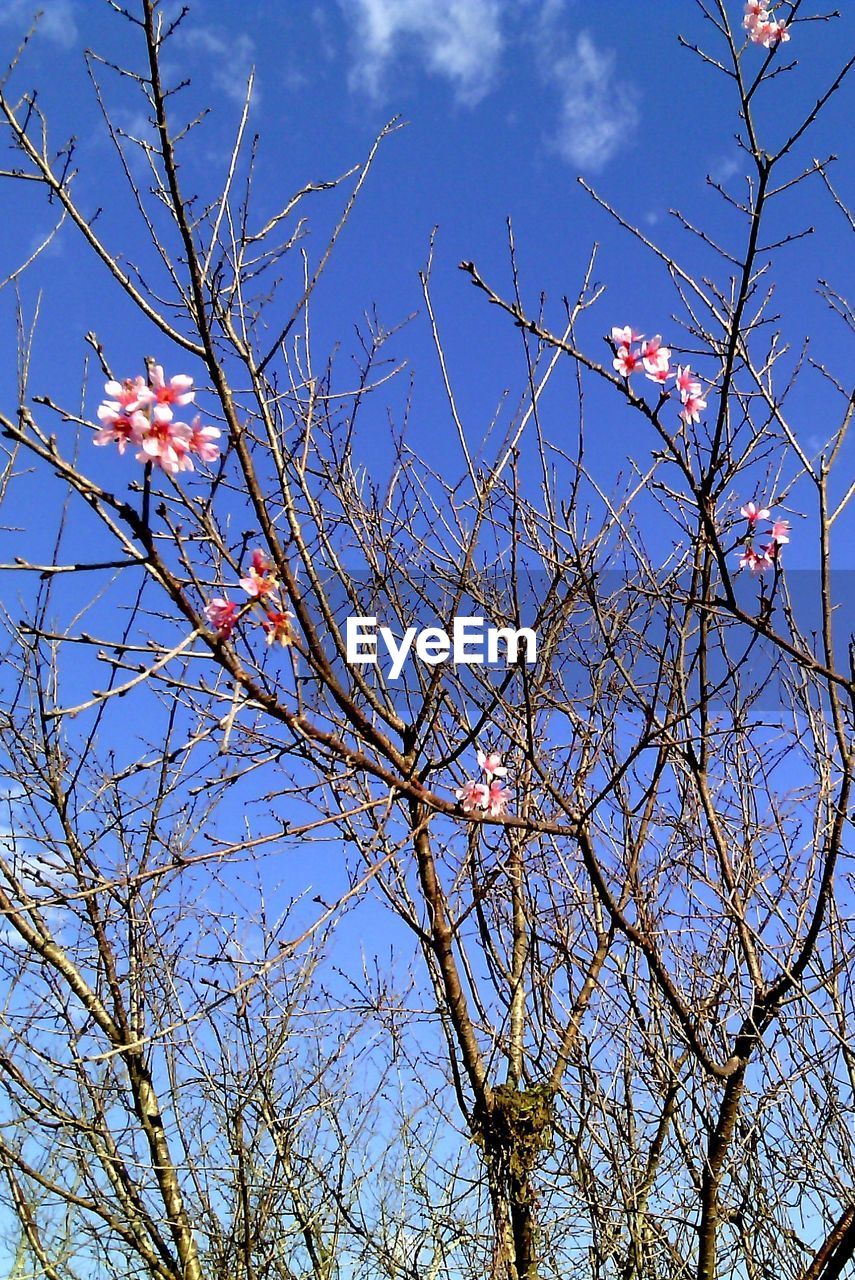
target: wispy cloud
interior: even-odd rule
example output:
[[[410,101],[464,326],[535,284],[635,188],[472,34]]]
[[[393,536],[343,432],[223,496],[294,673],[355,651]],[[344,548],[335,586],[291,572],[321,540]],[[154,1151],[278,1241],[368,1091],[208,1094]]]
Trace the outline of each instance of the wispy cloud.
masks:
[[[536,48],[535,64],[544,87],[559,96],[554,124],[547,140],[552,150],[577,167],[591,172],[605,166],[617,153],[638,122],[637,93],[617,75],[613,51],[598,47],[589,31],[567,34],[567,0],[338,0],[350,26],[352,46],[351,87],[380,98],[394,70],[410,61],[451,84],[459,101],[472,105],[482,99],[498,80],[503,53],[515,42],[523,48]],[[523,10],[529,15],[521,24]]]
[[[38,33],[61,47],[70,48],[77,42],[78,33],[72,0],[1,0],[0,5],[0,26],[12,29],[15,35],[23,35],[29,28],[37,12],[42,11],[38,25]]]
[[[235,34],[204,26],[196,26],[181,30],[180,39],[183,47],[191,50],[208,59],[211,70],[210,81],[213,87],[232,102],[243,106],[249,74],[256,61],[256,47],[252,38],[245,33]],[[257,108],[261,100],[259,82],[257,76],[254,83],[252,105]]]
[[[428,72],[451,82],[459,101],[475,104],[491,89],[497,73],[504,42],[501,26],[503,0],[340,0],[343,11],[352,21],[354,60],[350,77],[352,86],[380,97],[390,66],[410,55],[419,60]]]
[[[546,77],[559,91],[559,107],[557,127],[549,140],[554,149],[568,162],[583,170],[598,171],[608,164],[631,136],[638,121],[637,92],[615,74],[615,56],[611,50],[598,48],[590,34],[584,30],[577,35],[574,43],[567,52],[551,61],[543,70]]]
[[[709,169],[709,176],[720,185],[725,184],[738,173],[743,166],[735,155],[718,156],[713,160]]]

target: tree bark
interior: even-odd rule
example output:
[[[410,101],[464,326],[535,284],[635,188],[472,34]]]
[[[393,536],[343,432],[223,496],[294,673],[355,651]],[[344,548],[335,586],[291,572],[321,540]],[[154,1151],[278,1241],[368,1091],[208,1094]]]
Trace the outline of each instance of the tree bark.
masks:
[[[801,1280],[838,1280],[848,1262],[855,1258],[855,1201],[847,1206],[808,1268],[802,1275]]]

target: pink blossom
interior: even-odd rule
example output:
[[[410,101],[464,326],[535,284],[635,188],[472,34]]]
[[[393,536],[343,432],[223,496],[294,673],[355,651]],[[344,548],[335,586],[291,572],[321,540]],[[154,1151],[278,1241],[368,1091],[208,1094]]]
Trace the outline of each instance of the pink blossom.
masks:
[[[776,22],[770,22],[769,26],[773,29],[767,34],[771,44],[777,44],[789,42],[791,37],[789,32],[787,23],[780,20]]]
[[[778,519],[773,522],[770,533],[770,537],[774,546],[781,546],[789,543],[790,539],[791,523],[785,519]],[[769,513],[767,511],[766,519]]]
[[[632,351],[628,346],[621,346],[616,357],[613,362],[614,367],[623,377],[628,377],[638,369],[642,362],[641,352],[638,350]]]
[[[460,788],[455,791],[455,795],[465,813],[471,813],[475,808],[485,809],[489,803],[491,789],[486,783],[469,780]]]
[[[149,372],[150,384],[141,376],[119,380],[111,379],[104,384],[108,398],[96,410],[103,427],[93,438],[97,446],[115,442],[122,454],[130,442],[138,446],[137,461],[156,465],[169,474],[194,469],[192,454],[207,462],[213,461],[220,453],[213,441],[221,434],[215,427],[202,427],[198,417],[191,428],[186,423],[173,421],[173,406],[189,404],[193,399],[192,380],[188,375],[175,375],[167,384],[161,365],[152,365]]]
[[[147,404],[151,399],[151,393],[144,380],[140,375],[133,379],[125,379],[121,381],[111,380],[105,383],[105,391],[108,398],[108,402],[127,411],[133,411]]]
[[[227,640],[231,635],[237,618],[238,610],[237,604],[220,597],[214,597],[205,608],[205,615],[218,634],[220,639]]]
[[[770,567],[773,562],[767,553],[768,547],[758,551],[749,543],[740,554],[739,568],[743,569],[748,568],[753,573],[761,573]]]
[[[679,392],[683,407],[680,416],[687,424],[700,421],[700,414],[707,406],[701,383],[693,378],[690,366],[678,366],[676,385]]]
[[[767,21],[769,16],[766,6],[765,0],[747,0],[745,7],[745,15],[743,19],[743,24],[746,29],[750,31],[756,26],[758,22],[763,22]]]
[[[494,777],[506,777],[508,770],[502,764],[502,755],[496,752],[491,752],[486,754],[482,751],[478,749],[477,754],[478,765],[490,780]]]
[[[283,647],[287,647],[293,644],[294,637],[290,622],[293,616],[290,611],[280,612],[268,610],[266,620],[261,624],[266,633],[266,642],[269,646],[277,642]]]
[[[666,347],[662,346],[661,335],[657,335],[642,344],[641,353],[645,370],[649,374],[656,374],[663,369],[668,370],[671,351]]]
[[[693,376],[689,365],[684,366],[678,366],[676,377],[676,388],[681,395],[699,395],[701,392],[701,385]]]
[[[699,394],[688,394],[683,399],[683,407],[679,416],[688,424],[694,422],[699,424],[701,412],[705,410],[707,406],[707,401]]]
[[[248,575],[239,580],[239,585],[251,598],[262,599],[273,591],[276,585],[276,578],[271,565],[261,550],[257,549],[252,554],[251,565]]]
[[[510,798],[510,792],[498,779],[490,782],[488,798],[484,806],[492,818],[502,816],[506,811]]]
[[[613,342],[619,347],[629,347],[634,343],[640,341],[644,335],[636,332],[629,326],[621,327],[613,327],[611,331],[611,337]]]
[[[128,444],[139,444],[148,426],[148,421],[144,414],[136,410],[129,413],[121,408],[117,402],[113,401],[100,405],[97,411],[97,416],[103,425],[93,438],[93,444],[101,446],[116,442],[120,454],[123,454]]]
[[[191,390],[193,383],[192,378],[186,375],[175,375],[166,384],[162,365],[153,365],[150,369],[150,381],[154,401],[158,404],[175,404],[181,406],[187,405],[193,401],[195,393]]]
[[[198,414],[191,424],[191,436],[189,446],[190,451],[200,458],[204,462],[214,462],[219,457],[220,451],[219,446],[213,442],[221,436],[221,430],[212,426],[202,426]]]
[[[666,364],[665,366],[659,369],[655,372],[647,372],[645,376],[649,380],[663,387],[674,375]]]
[[[747,0],[743,24],[752,42],[770,48],[791,40],[786,22],[772,18],[767,6],[759,0]]]
[[[787,29],[786,23],[772,19],[767,21],[758,21],[750,32],[750,37],[754,43],[758,43],[768,49],[790,40],[790,35]]]
[[[771,514],[769,509],[758,507],[753,501],[748,503],[740,509],[740,514],[747,519],[750,525],[753,526],[760,520],[768,520]]]
[[[141,451],[136,454],[136,461],[153,463],[169,474],[175,474],[180,471],[193,470],[193,462],[189,455],[191,431],[186,423],[172,421],[172,412],[168,405],[155,405],[151,412],[151,419],[147,423],[141,439]]]

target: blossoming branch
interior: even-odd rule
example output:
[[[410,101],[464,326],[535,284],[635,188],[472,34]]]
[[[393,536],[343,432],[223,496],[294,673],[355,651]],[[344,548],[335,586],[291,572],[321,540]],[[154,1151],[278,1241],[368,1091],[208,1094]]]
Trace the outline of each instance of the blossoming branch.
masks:
[[[468,780],[454,792],[464,813],[468,814],[478,812],[494,817],[502,816],[506,811],[510,798],[510,791],[501,781],[507,774],[508,770],[502,763],[502,756],[495,752],[485,753],[479,750],[477,754],[478,765],[484,775],[484,781]]]
[[[743,547],[739,552],[739,565],[741,569],[748,568],[753,573],[762,573],[776,565],[779,561],[781,548],[790,542],[791,523],[785,519],[772,519],[770,508],[760,507],[752,501],[741,508],[740,513],[748,522],[748,529]],[[760,548],[755,548],[752,540],[757,532],[757,526],[762,521],[771,521],[771,527],[766,535],[768,542]]]
[[[173,376],[167,384],[162,366],[152,365],[148,382],[140,376],[119,381],[111,380],[105,384],[106,399],[97,409],[97,416],[102,425],[93,442],[100,447],[114,442],[122,455],[129,444],[137,449],[135,457],[138,462],[154,464],[168,474],[194,470],[193,456],[206,463],[215,461],[221,451],[215,442],[222,434],[217,427],[203,425],[198,414],[190,425],[175,419],[175,409],[193,403],[192,377],[181,374]]]
[[[277,643],[284,647],[290,647],[294,638],[291,623],[293,615],[275,595],[278,585],[278,581],[274,568],[261,550],[257,548],[252,555],[249,569],[245,575],[239,579],[238,584],[249,598],[244,610],[257,603],[265,608],[265,617],[260,623],[266,634],[266,644],[271,645]],[[242,611],[238,604],[223,597],[214,597],[205,607],[205,615],[221,640],[229,640]]]
[[[752,43],[759,44],[768,49],[791,40],[786,22],[774,19],[769,8],[760,0],[747,0],[743,24]]]
[[[677,366],[676,375],[671,368],[671,349],[663,345],[660,334],[643,342],[644,335],[635,331],[631,326],[614,326],[611,331],[611,339],[616,352],[612,366],[627,379],[640,370],[644,371],[646,377],[660,387],[662,395],[668,395],[667,385],[673,377],[682,405],[680,416],[686,423],[699,423],[701,414],[707,407],[702,385],[693,375],[689,365]]]

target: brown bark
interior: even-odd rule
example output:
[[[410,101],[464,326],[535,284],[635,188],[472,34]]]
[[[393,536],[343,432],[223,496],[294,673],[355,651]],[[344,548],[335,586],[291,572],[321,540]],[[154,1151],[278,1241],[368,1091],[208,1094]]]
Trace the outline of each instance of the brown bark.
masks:
[[[720,1217],[719,1194],[721,1173],[737,1120],[747,1064],[743,1064],[730,1079],[725,1088],[715,1129],[710,1138],[707,1156],[702,1175],[697,1280],[716,1280],[717,1238]]]
[[[802,1275],[801,1280],[838,1280],[847,1264],[855,1255],[855,1203],[851,1203],[845,1209],[808,1268]]]

